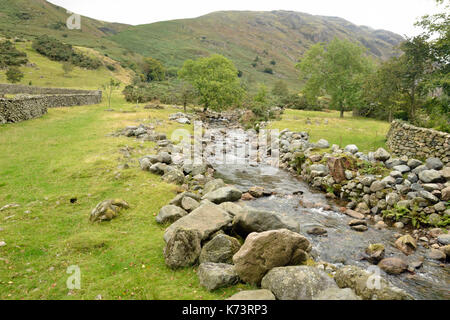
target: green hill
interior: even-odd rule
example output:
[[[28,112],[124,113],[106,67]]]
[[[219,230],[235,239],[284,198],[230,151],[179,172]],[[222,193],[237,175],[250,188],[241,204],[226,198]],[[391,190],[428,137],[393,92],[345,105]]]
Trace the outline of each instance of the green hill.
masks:
[[[249,82],[261,82],[270,84],[279,79],[284,79],[293,86],[298,86],[298,74],[295,68],[295,64],[304,52],[313,44],[319,42],[325,42],[335,37],[343,38],[356,41],[367,48],[370,54],[381,59],[385,59],[395,54],[394,47],[403,40],[402,36],[383,30],[375,30],[362,26],[357,26],[341,18],[316,16],[297,12],[281,11],[266,12],[228,11],[226,12],[215,12],[198,18],[168,21],[132,27],[126,29],[108,38],[118,43],[123,47],[145,56],[151,56],[163,61],[166,65],[177,67],[181,66],[184,60],[216,53],[222,54],[233,60]],[[267,73],[269,68],[273,70],[273,74]]]

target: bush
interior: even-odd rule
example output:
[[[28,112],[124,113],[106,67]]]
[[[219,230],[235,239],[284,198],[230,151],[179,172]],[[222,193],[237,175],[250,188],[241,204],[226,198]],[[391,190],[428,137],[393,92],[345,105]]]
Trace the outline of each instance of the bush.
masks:
[[[63,43],[56,39],[44,35],[36,38],[33,42],[32,46],[34,50],[43,55],[54,61],[67,61],[79,67],[87,69],[98,69],[102,64],[100,60],[93,58],[87,56],[81,53],[76,52],[71,45]]]
[[[273,74],[274,72],[272,68],[267,67],[262,71],[265,73],[269,74]]]
[[[0,45],[0,69],[6,68],[10,66],[18,66],[26,64],[28,61],[26,53],[17,50],[13,43],[7,40],[8,41],[1,42]]]
[[[24,75],[18,68],[13,66],[8,69],[6,73],[7,80],[12,83],[17,83],[21,81],[23,79]]]

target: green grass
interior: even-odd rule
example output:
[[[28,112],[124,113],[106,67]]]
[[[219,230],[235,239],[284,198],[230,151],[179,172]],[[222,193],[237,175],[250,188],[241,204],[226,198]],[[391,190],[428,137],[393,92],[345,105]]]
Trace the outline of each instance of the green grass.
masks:
[[[50,109],[48,114],[41,118],[20,123],[0,126],[0,207],[10,203],[19,203],[20,207],[0,212],[0,240],[8,244],[0,249],[0,299],[93,299],[100,294],[105,299],[223,299],[248,286],[240,285],[210,293],[200,286],[194,268],[173,271],[166,267],[163,258],[163,238],[164,228],[156,224],[155,215],[175,194],[175,186],[163,183],[159,177],[140,170],[136,159],[152,152],[153,143],[141,143],[129,138],[107,136],[112,132],[127,125],[138,124],[144,119],[164,119],[163,123],[157,127],[157,131],[169,133],[177,127],[166,120],[175,109],[149,111],[127,104],[120,98],[115,97],[113,104],[114,112],[105,112],[106,104],[69,108]],[[120,213],[119,217],[110,222],[92,225],[88,220],[89,213],[98,202],[110,198],[122,198],[130,204],[131,208]],[[77,265],[82,269],[81,290],[70,291],[66,288],[67,266]],[[119,151],[126,146],[133,148],[132,160],[126,159]],[[117,166],[126,162],[130,164],[130,169],[120,171]],[[72,197],[79,199],[74,205],[69,202]]]
[[[344,119],[340,119],[340,114],[336,111],[325,112],[292,110],[286,110],[281,120],[271,123],[270,128],[282,130],[287,128],[293,131],[305,131],[309,133],[311,142],[316,142],[321,139],[327,139],[330,144],[336,144],[342,147],[351,144],[356,144],[361,152],[365,152],[374,151],[380,147],[386,148],[386,138],[390,125],[388,122],[381,121],[365,118],[358,118],[352,117],[351,113],[346,113]],[[312,124],[305,124],[308,117]],[[329,124],[324,124],[326,118]],[[317,120],[321,124],[316,124]]]

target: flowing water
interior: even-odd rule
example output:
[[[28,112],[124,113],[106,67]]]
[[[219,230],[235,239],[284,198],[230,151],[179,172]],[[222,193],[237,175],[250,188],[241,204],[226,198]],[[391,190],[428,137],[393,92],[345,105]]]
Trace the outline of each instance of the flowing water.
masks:
[[[339,212],[337,204],[327,200],[323,193],[313,192],[307,184],[288,172],[280,169],[274,174],[265,175],[267,166],[263,165],[254,166],[242,164],[238,165],[216,165],[212,163],[216,170],[216,177],[221,178],[227,183],[232,184],[243,191],[255,186],[263,187],[267,190],[273,191],[276,195],[247,202],[248,206],[266,210],[280,212],[296,219],[300,223],[302,235],[308,238],[313,245],[312,253],[317,261],[324,261],[338,265],[355,265],[366,269],[372,266],[368,262],[362,259],[365,249],[370,244],[381,243],[385,245],[387,257],[399,256],[409,262],[416,261],[425,258],[422,266],[413,273],[407,272],[397,276],[388,275],[381,271],[382,275],[394,285],[403,289],[417,299],[450,299],[450,269],[448,264],[443,265],[438,261],[426,259],[427,249],[420,245],[414,254],[407,257],[394,247],[395,235],[402,232],[392,228],[377,230],[369,223],[369,230],[365,232],[358,232],[351,229],[348,225],[351,218]],[[332,208],[329,212],[322,209],[300,207],[300,199],[312,203],[329,204]],[[327,236],[313,236],[306,233],[307,229],[318,226],[325,228],[328,232]],[[239,144],[238,148],[246,148],[245,144]]]

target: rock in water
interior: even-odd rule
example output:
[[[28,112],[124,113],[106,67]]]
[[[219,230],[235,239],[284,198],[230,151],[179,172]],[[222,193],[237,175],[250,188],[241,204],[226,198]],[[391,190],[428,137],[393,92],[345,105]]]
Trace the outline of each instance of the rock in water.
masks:
[[[278,300],[312,300],[314,296],[329,288],[338,288],[336,284],[328,274],[317,268],[309,266],[289,266],[287,267],[278,267],[270,270],[262,280],[261,284],[262,288],[270,290],[275,295]]]
[[[239,283],[239,277],[235,271],[233,265],[220,263],[202,263],[199,267],[197,272],[200,282],[200,284],[206,288],[210,291],[212,291],[223,287],[227,287]]]
[[[188,229],[196,230],[200,232],[202,240],[207,240],[209,236],[225,227],[231,225],[232,219],[229,214],[218,206],[211,203],[205,203],[187,215],[178,220],[167,229],[164,235],[164,240],[168,242],[176,228],[181,227]]]
[[[373,264],[377,264],[384,258],[385,252],[385,248],[383,244],[371,244],[366,248],[365,253],[367,254],[366,259],[368,261]]]
[[[128,203],[124,201],[119,199],[113,200],[106,200],[98,204],[92,211],[90,215],[90,222],[98,222],[107,221],[111,220],[117,216],[118,212],[122,209],[128,209],[129,207]]]
[[[408,264],[403,260],[399,258],[388,258],[381,260],[380,263],[379,262],[378,267],[387,273],[397,275],[402,273],[407,270],[408,266]]]
[[[236,188],[234,187],[223,187],[211,192],[210,192],[206,194],[202,197],[202,200],[208,200],[214,203],[219,204],[225,202],[232,202],[240,200],[242,196],[242,192]]]
[[[190,266],[196,263],[198,259],[201,252],[201,233],[196,230],[191,230],[178,227],[178,228],[173,231],[173,235],[168,242],[164,250],[164,254],[166,265],[172,269],[175,269]]]
[[[184,210],[176,206],[172,205],[167,205],[162,208],[156,218],[157,223],[162,224],[168,223],[172,223],[187,215],[189,213]]]
[[[413,298],[408,294],[402,290],[389,284],[385,279],[378,275],[374,274],[355,266],[344,266],[337,271],[335,275],[335,281],[340,288],[350,288],[354,290],[356,294],[366,300],[412,300]]]
[[[290,265],[297,265],[306,262],[308,256],[307,252],[311,251],[311,246],[308,240],[304,237],[296,233],[285,229],[280,230],[268,231],[260,233],[253,233],[248,236],[244,244],[238,252],[234,255],[233,260],[237,272],[242,280],[247,283],[259,285],[260,281],[268,271],[275,267]]]
[[[405,254],[408,255],[412,254],[416,250],[417,246],[416,240],[408,234],[397,239],[395,243],[395,246]]]
[[[233,256],[238,252],[241,246],[239,242],[236,238],[231,237],[224,234],[219,234],[206,244],[202,249],[200,257],[200,263],[210,262],[215,263],[223,263],[232,264],[233,260]]]
[[[239,300],[243,301],[248,300],[265,300],[267,301],[272,300],[276,300],[276,299],[272,292],[268,290],[264,289],[260,289],[262,290],[254,290],[242,291],[234,295],[227,299],[225,300]]]

